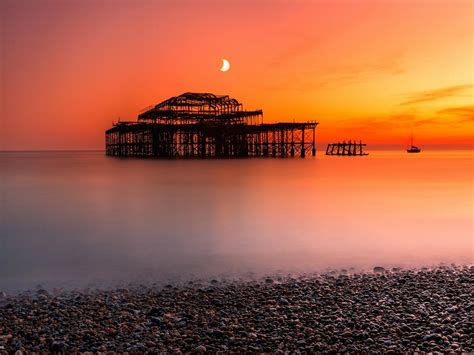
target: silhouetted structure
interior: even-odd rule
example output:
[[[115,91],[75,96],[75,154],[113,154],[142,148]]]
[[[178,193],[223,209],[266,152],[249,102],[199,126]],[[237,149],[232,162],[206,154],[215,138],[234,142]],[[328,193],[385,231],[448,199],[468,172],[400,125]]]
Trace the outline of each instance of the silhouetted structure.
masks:
[[[359,143],[350,141],[346,142],[344,141],[341,143],[336,143],[328,144],[326,151],[326,155],[332,155],[353,156],[357,156],[368,155],[368,153],[363,152],[363,147],[367,146],[360,141]]]
[[[118,122],[106,132],[106,154],[111,156],[158,157],[172,158],[177,157],[243,157],[262,156],[285,157],[298,155],[302,157],[309,153],[316,154],[315,141],[315,129],[318,122],[294,123],[263,123],[263,110],[245,111],[241,103],[228,96],[220,96],[209,93],[185,93],[179,96],[171,98],[153,107],[146,108],[138,117],[138,122]]]

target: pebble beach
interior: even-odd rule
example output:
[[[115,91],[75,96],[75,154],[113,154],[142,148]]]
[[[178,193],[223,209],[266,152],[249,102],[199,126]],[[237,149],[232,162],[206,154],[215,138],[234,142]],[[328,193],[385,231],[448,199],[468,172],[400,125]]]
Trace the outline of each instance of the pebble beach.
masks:
[[[48,352],[63,353],[106,352],[151,353],[172,352],[181,353],[197,352],[260,352],[275,353],[298,352],[312,353],[323,352],[444,352],[467,353],[474,351],[473,302],[474,266],[444,266],[435,268],[410,270],[374,268],[373,272],[351,273],[345,270],[322,274],[291,276],[269,276],[256,280],[241,281],[216,279],[162,287],[148,286],[135,286],[127,288],[67,290],[39,290],[12,295],[0,292],[0,353],[21,351],[31,353]]]

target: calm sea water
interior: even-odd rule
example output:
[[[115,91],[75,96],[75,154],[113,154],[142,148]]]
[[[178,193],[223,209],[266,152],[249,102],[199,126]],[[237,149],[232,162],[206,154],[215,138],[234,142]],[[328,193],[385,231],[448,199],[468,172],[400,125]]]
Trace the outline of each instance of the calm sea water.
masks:
[[[34,287],[40,283],[43,287],[64,286],[106,285],[122,282],[177,280],[216,276],[246,277],[252,273],[315,272],[340,268],[366,269],[375,266],[418,266],[444,263],[473,263],[473,193],[474,169],[472,152],[424,152],[418,155],[380,151],[365,157],[327,157],[319,154],[316,158],[184,161],[142,160],[110,158],[99,152],[40,152],[0,153],[0,290],[15,290]]]

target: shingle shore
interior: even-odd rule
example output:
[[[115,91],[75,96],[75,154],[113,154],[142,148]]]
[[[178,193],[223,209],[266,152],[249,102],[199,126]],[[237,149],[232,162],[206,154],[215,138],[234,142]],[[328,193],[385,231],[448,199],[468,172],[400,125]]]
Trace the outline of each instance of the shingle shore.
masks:
[[[175,287],[170,285],[162,289],[144,286],[127,289],[66,291],[51,293],[45,290],[11,296],[0,295],[0,351],[67,352],[106,351],[140,353],[145,352],[296,352],[358,352],[362,351],[395,352],[472,352],[474,348],[473,305],[474,267],[452,266],[421,270],[401,270],[387,271],[380,269],[373,273],[312,275],[295,278],[266,277],[260,281],[236,282],[213,281],[202,285],[196,283]]]

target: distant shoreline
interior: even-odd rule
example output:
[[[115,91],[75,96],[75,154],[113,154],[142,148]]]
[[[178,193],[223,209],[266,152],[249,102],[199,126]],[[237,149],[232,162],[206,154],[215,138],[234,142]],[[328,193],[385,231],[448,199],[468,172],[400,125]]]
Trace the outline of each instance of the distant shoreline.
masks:
[[[142,352],[148,350],[160,352],[215,352],[220,351],[243,352],[270,352],[277,353],[297,351],[314,352],[327,351],[334,352],[387,351],[404,352],[472,352],[470,312],[474,305],[470,297],[474,281],[474,266],[450,266],[409,270],[374,268],[374,272],[350,274],[345,272],[295,277],[266,277],[258,281],[240,281],[211,280],[179,286],[169,285],[161,289],[146,286],[103,290],[88,289],[50,292],[43,290],[10,296],[0,293],[0,349],[12,352],[17,350],[62,352],[85,351],[115,351]]]

